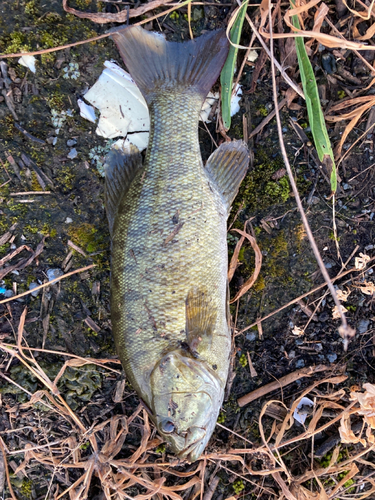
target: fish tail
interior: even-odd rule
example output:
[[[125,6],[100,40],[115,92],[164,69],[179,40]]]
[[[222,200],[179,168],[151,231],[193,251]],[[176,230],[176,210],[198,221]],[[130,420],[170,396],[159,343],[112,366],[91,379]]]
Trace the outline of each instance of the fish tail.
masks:
[[[207,33],[194,40],[182,43],[172,42],[167,41],[162,34],[147,31],[139,27],[130,26],[113,29],[111,37],[115,42],[122,57],[132,77],[140,89],[148,104],[152,103],[158,96],[172,90],[175,96],[179,91],[183,94],[190,90],[201,95],[202,102],[217,79],[226,59],[229,47],[229,43],[224,30],[218,30]]]

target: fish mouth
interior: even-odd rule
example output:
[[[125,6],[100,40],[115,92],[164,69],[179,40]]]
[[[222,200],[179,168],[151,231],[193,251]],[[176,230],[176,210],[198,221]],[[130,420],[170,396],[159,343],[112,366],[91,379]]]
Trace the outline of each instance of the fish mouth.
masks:
[[[178,454],[178,458],[185,460],[189,463],[193,463],[197,461],[199,458],[204,448],[204,443],[201,441],[197,443],[194,443],[183,450]]]
[[[191,463],[195,462],[201,454],[205,446],[206,429],[198,427],[193,428],[189,429],[188,434],[185,439],[185,446],[183,450],[178,453],[178,457],[186,460]]]

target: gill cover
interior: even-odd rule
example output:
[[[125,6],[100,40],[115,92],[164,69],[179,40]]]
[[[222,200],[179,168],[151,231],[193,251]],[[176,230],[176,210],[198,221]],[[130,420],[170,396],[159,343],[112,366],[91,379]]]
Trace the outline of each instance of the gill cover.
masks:
[[[154,369],[151,375],[152,409],[158,430],[171,445],[173,450],[180,458],[184,458],[191,462],[195,461],[203,451],[214,429],[223,398],[223,392],[218,378],[212,369],[203,361],[190,358],[179,351],[173,351],[163,357]]]

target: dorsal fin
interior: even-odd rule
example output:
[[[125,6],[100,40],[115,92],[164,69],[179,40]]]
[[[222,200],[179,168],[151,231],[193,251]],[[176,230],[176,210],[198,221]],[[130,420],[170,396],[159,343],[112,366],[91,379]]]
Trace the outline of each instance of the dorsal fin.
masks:
[[[104,166],[105,170],[105,201],[110,233],[112,237],[113,228],[119,205],[123,197],[128,191],[132,182],[136,175],[142,168],[142,158],[138,148],[130,144],[126,152],[113,147],[106,157]]]
[[[205,166],[205,168],[211,180],[215,182],[216,187],[221,194],[229,212],[231,205],[238,191],[240,185],[247,171],[249,162],[249,152],[246,144],[242,141],[234,141],[223,143],[209,158]]]

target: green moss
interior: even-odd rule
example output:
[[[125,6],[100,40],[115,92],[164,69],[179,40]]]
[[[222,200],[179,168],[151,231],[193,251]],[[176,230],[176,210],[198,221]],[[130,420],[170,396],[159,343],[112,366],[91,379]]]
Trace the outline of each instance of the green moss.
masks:
[[[248,363],[248,361],[246,355],[243,353],[242,353],[239,359],[239,362],[242,367],[246,367]]]
[[[27,44],[28,39],[28,35],[19,31],[15,31],[5,38],[4,42],[5,46],[4,53],[7,54],[22,52],[30,52],[32,49],[28,42]]]
[[[223,424],[225,422],[226,418],[226,417],[225,413],[221,411],[217,419],[217,421],[219,424]]]
[[[32,495],[32,487],[33,483],[31,480],[26,477],[24,477],[22,481],[22,484],[20,490],[22,494],[23,495],[27,498],[29,499],[33,498]]]
[[[266,284],[264,277],[261,274],[253,285],[252,290],[259,292],[263,290],[265,288]]]
[[[56,177],[55,178],[57,183],[63,194],[67,194],[73,189],[76,177],[76,171],[73,166],[64,165],[60,168]]]
[[[266,195],[275,198],[275,200],[279,199],[280,201],[285,202],[289,198],[290,188],[289,181],[286,176],[276,182],[272,181],[267,183],[265,187],[265,191]]]
[[[25,8],[24,10],[25,14],[29,15],[33,17],[40,15],[40,11],[36,3],[36,0],[31,0],[25,4]]]
[[[256,114],[259,116],[265,117],[267,116],[269,112],[266,106],[262,105],[260,105],[257,109]]]
[[[237,479],[237,480],[233,482],[232,486],[235,493],[238,494],[243,490],[244,490],[245,486],[243,481],[241,479]]]

